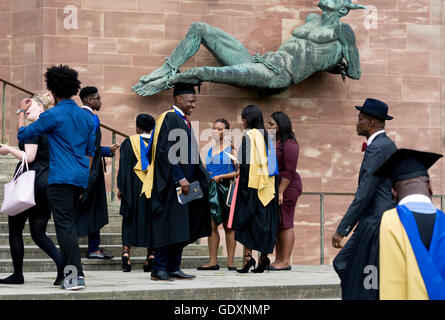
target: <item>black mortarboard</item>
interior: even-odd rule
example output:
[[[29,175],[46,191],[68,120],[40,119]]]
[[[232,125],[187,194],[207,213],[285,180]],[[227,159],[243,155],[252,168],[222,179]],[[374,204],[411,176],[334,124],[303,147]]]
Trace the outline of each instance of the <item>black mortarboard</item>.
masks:
[[[179,95],[186,94],[196,94],[195,87],[196,85],[185,83],[179,83],[175,84],[173,95],[174,97]],[[200,85],[198,85],[198,89],[200,92]]]
[[[87,86],[83,88],[82,88],[79,94],[79,96],[81,99],[82,100],[86,97],[90,95],[98,93],[98,89],[95,87],[91,86]]]
[[[440,154],[407,149],[398,149],[375,171],[374,175],[380,177],[389,178],[393,180],[393,183],[404,180],[415,178],[421,176],[428,176],[428,170],[436,161],[443,156]]]

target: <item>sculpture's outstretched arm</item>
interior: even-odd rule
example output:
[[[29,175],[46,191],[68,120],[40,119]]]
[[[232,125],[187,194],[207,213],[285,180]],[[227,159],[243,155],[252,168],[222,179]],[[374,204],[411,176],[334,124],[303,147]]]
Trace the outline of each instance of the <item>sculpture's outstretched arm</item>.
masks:
[[[360,63],[359,56],[359,52],[355,44],[356,42],[355,36],[353,30],[348,24],[341,23],[336,27],[336,32],[343,47],[343,55],[346,61],[346,75],[353,79],[360,79],[361,73]]]

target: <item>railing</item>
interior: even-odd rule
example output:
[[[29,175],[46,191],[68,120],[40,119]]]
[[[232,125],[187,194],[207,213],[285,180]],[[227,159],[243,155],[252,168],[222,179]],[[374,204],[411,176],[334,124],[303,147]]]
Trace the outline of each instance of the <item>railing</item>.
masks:
[[[6,142],[5,134],[6,136],[6,107],[7,101],[6,96],[7,86],[10,86],[18,90],[31,95],[36,95],[31,91],[27,90],[10,82],[0,78],[0,82],[4,83],[3,84],[2,97],[2,134],[1,132],[2,138],[2,145]],[[116,158],[112,156],[112,162],[111,185],[111,201],[114,201],[116,196],[115,192]],[[112,132],[112,144],[116,144],[116,135],[119,135],[125,138],[129,136],[128,135],[112,128],[106,125],[101,123],[101,127]]]
[[[320,198],[320,265],[323,265],[325,262],[325,257],[324,253],[325,247],[325,243],[324,239],[325,233],[324,229],[325,225],[325,196],[354,196],[354,193],[342,193],[320,192],[303,192],[302,195],[318,195]],[[445,195],[441,194],[433,195],[434,198],[440,198],[441,203],[440,204],[441,211],[445,210],[444,209],[445,203]]]

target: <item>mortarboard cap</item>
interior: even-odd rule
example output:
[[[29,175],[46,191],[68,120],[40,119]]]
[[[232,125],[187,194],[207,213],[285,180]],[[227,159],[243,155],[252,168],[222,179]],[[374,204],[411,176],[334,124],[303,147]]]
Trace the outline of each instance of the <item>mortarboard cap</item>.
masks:
[[[388,178],[392,179],[394,183],[398,181],[406,180],[422,176],[428,176],[428,170],[436,161],[443,156],[440,154],[407,149],[398,149],[375,171],[374,175],[380,177]]]
[[[174,97],[179,95],[186,94],[196,94],[195,87],[196,85],[185,83],[179,83],[175,84],[173,95]],[[200,92],[200,85],[198,85],[198,89]]]

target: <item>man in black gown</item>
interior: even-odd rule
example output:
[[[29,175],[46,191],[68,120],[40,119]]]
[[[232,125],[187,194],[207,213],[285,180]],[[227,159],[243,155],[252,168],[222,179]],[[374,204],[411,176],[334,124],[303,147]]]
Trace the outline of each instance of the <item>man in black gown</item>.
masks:
[[[100,121],[98,117],[94,112],[100,110],[102,105],[100,96],[96,87],[83,87],[79,94],[83,104],[82,108],[87,112],[91,114],[96,126],[95,152],[91,164],[88,186],[82,196],[79,204],[77,226],[78,236],[80,237],[88,235],[88,248],[87,259],[111,259],[114,257],[105,253],[100,247],[100,229],[108,223],[108,210],[106,194],[104,171],[103,157],[113,157],[119,146],[115,144],[110,147],[101,147],[101,138]]]
[[[211,233],[211,223],[208,204],[208,191],[209,179],[208,174],[202,164],[199,154],[198,146],[192,131],[190,122],[187,117],[192,113],[196,103],[196,93],[192,85],[184,84],[177,84],[174,90],[174,106],[158,117],[150,146],[152,159],[142,191],[152,201],[151,224],[151,234],[155,255],[151,280],[170,281],[174,279],[192,279],[196,276],[185,274],[180,268],[183,247],[202,237],[208,237]],[[203,197],[184,204],[178,203],[176,188],[180,187],[182,192],[186,195],[190,193],[190,183],[198,181],[203,192]]]

